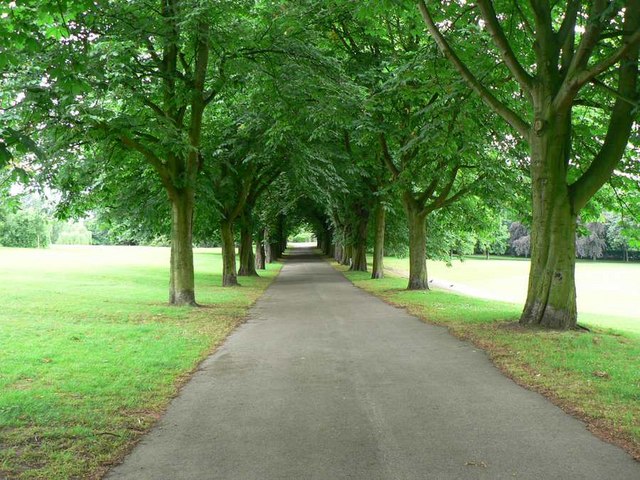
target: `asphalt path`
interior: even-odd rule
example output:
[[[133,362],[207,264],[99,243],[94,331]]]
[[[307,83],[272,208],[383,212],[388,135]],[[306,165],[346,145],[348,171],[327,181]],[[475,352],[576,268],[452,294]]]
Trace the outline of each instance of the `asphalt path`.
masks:
[[[108,479],[226,480],[443,479],[577,479],[640,480],[640,465],[621,450],[592,436],[581,422],[569,416],[537,394],[521,388],[500,373],[480,350],[449,335],[444,328],[428,325],[352,286],[343,276],[310,250],[298,250],[288,259],[279,277],[252,310],[249,321],[233,333],[222,347],[206,361],[173,402],[162,419],[125,460],[108,475]]]

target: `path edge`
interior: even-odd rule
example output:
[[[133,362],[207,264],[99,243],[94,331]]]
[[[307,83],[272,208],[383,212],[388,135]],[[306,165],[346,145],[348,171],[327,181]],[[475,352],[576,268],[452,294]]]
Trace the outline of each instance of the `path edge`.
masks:
[[[628,454],[631,458],[640,463],[640,443],[634,440],[627,435],[617,431],[611,426],[581,411],[577,405],[556,396],[554,392],[539,385],[531,384],[514,372],[509,371],[506,365],[499,362],[499,352],[493,349],[491,344],[480,339],[467,332],[456,331],[452,326],[445,323],[433,322],[423,315],[409,311],[407,307],[357,285],[345,275],[348,270],[331,258],[324,256],[324,260],[335,270],[341,274],[348,282],[356,288],[377,298],[386,304],[403,310],[408,314],[427,324],[445,328],[450,335],[457,339],[468,343],[481,350],[485,353],[492,365],[500,371],[502,375],[509,379],[519,386],[540,395],[567,414],[581,421],[589,432],[599,439],[621,449]],[[521,366],[525,371],[528,365],[523,364]],[[459,295],[465,295],[455,292]]]

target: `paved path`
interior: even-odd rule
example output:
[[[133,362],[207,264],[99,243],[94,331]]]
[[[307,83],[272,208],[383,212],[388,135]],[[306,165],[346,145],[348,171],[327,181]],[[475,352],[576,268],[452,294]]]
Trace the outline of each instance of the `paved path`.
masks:
[[[206,362],[174,401],[159,424],[108,478],[114,479],[266,480],[409,479],[562,479],[640,479],[640,465],[622,451],[593,437],[580,422],[568,416],[538,395],[521,388],[498,372],[482,352],[450,336],[444,329],[428,325],[352,286],[325,261],[302,252],[288,260],[279,278],[254,308],[250,319]]]

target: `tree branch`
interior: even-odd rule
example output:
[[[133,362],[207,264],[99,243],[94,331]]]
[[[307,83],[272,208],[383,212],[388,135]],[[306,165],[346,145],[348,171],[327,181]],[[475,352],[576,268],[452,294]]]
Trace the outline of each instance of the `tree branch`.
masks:
[[[506,121],[522,136],[527,138],[531,127],[516,113],[499,100],[485,87],[478,80],[461,60],[450,46],[434,22],[424,0],[418,0],[418,5],[424,21],[429,31],[434,38],[439,47],[442,52],[458,71],[468,84],[472,90],[478,94],[484,102]]]
[[[600,62],[576,76],[575,81],[577,88],[579,88],[600,74],[604,72],[620,61],[628,51],[636,46],[640,43],[640,27],[624,42],[626,43],[610,56],[604,59]]]
[[[484,174],[475,179],[472,183],[458,191],[458,192],[451,197],[447,199],[441,204],[440,208],[446,207],[454,203],[459,200],[465,195],[474,189],[481,181],[485,179],[487,175]]]
[[[154,152],[138,141],[120,132],[119,137],[120,142],[126,147],[137,151],[142,154],[147,161],[156,171],[160,177],[163,184],[170,195],[174,194],[176,190],[174,186],[169,172],[166,166],[158,156]]]
[[[529,0],[533,12],[536,29],[534,48],[536,55],[538,71],[538,76],[542,72],[546,72],[546,74],[553,76],[557,69],[557,55],[559,51],[559,46],[555,35],[553,31],[551,13],[552,7],[548,0]]]
[[[586,68],[589,59],[599,39],[603,24],[601,19],[608,2],[607,0],[593,0],[592,5],[587,22],[587,26],[571,62],[568,69],[566,78],[569,79],[574,77],[576,73]]]
[[[164,118],[168,117],[167,116],[166,112],[163,111],[161,107],[147,98],[143,96],[141,96],[143,104],[150,108],[154,113],[160,117]]]
[[[527,73],[518,60],[498,21],[492,2],[488,0],[478,0],[477,4],[484,19],[488,30],[495,44],[500,52],[502,59],[524,91],[529,95],[531,91],[533,79],[529,73]]]
[[[533,28],[532,28],[528,18],[525,15],[520,5],[520,0],[513,0],[514,6],[518,12],[528,33],[532,36],[536,36],[535,35]]]
[[[580,11],[580,4],[579,0],[569,0],[568,3],[566,13],[560,28],[557,34],[558,42],[562,49],[561,60],[561,70],[566,74],[573,59],[575,44],[575,26],[577,19],[578,12]]]
[[[386,137],[384,133],[380,133],[380,140],[383,157],[385,164],[390,171],[394,180],[400,175],[400,172],[394,163],[387,144]]]
[[[439,195],[436,197],[433,205],[437,208],[443,205],[447,198],[455,182],[460,166],[455,166],[451,173],[451,175],[449,180]]]
[[[609,178],[625,151],[633,122],[635,108],[626,98],[638,98],[638,59],[640,46],[637,42],[626,50],[619,67],[618,96],[611,114],[606,136],[601,148],[588,168],[581,177],[569,187],[574,210],[578,212]],[[624,30],[637,33],[640,28],[640,0],[629,0],[626,11],[625,18]]]
[[[431,198],[437,187],[440,179],[440,177],[436,175],[432,180],[425,190],[416,200],[419,204],[421,208],[423,208],[428,199]]]

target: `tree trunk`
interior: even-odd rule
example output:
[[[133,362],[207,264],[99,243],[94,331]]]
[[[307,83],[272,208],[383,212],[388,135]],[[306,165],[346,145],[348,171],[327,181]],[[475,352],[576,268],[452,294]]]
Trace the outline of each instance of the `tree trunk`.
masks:
[[[174,305],[187,305],[196,306],[194,282],[194,271],[192,237],[192,227],[194,203],[194,192],[189,189],[185,191],[176,193],[171,196],[172,216],[170,273],[170,283],[169,304]]]
[[[258,234],[258,239],[256,244],[255,263],[257,269],[262,270],[266,270],[266,261],[264,229]]]
[[[349,245],[344,245],[342,249],[342,256],[340,262],[341,265],[349,266],[351,265],[352,253],[352,247],[349,243]]]
[[[265,228],[264,232],[263,243],[265,251],[265,263],[273,263],[274,261],[273,254],[271,246],[271,242],[270,235],[268,229]]]
[[[253,236],[250,216],[246,216],[242,218],[241,231],[240,250],[239,254],[240,260],[240,266],[238,272],[238,276],[258,276],[255,266],[255,259],[253,251]]]
[[[336,243],[335,247],[334,248],[334,260],[338,262],[340,262],[342,258],[343,252],[343,247],[341,243]]]
[[[407,289],[412,290],[429,290],[428,283],[426,260],[426,213],[411,202],[405,201],[405,209],[407,217],[409,229],[409,250],[410,264],[409,279]]]
[[[349,227],[345,226],[343,229],[342,240],[341,259],[340,257],[339,263],[342,265],[350,265],[352,254],[350,231]]]
[[[331,256],[332,237],[331,230],[327,227],[323,225],[322,235],[322,239],[320,247],[322,250],[323,254],[327,256]]]
[[[350,269],[352,271],[358,271],[367,272],[367,260],[366,256],[369,213],[368,207],[358,207],[358,217],[353,248],[353,254],[352,263]]]
[[[384,248],[384,243],[386,220],[386,212],[383,204],[380,200],[376,206],[375,217],[375,229],[374,248],[373,259],[372,274],[371,279],[380,279],[384,277],[384,268],[383,264]]]
[[[238,284],[236,269],[236,250],[234,240],[233,227],[233,223],[226,220],[221,220],[221,227],[222,248],[223,266],[223,271],[222,286],[237,286]]]
[[[272,241],[271,243],[267,244],[269,257],[270,259],[269,263],[273,263],[277,261],[278,259],[277,251],[278,249],[278,245],[277,243]]]
[[[549,328],[567,329],[575,327],[577,322],[575,279],[575,239],[577,215],[572,206],[569,189],[566,183],[566,173],[569,156],[570,141],[569,118],[557,114],[547,117],[544,128],[538,130],[531,138],[532,209],[531,248],[531,263],[527,298],[520,322],[522,324],[543,326]]]
[[[285,233],[285,223],[283,215],[279,215],[277,219],[276,230],[274,237],[272,239],[271,248],[274,261],[281,257],[285,250],[287,245],[287,241]]]

